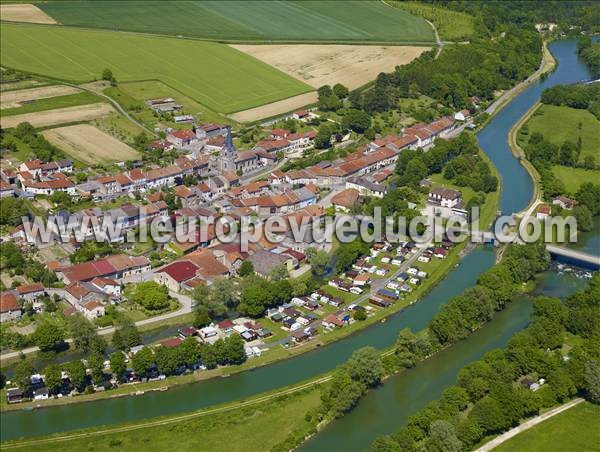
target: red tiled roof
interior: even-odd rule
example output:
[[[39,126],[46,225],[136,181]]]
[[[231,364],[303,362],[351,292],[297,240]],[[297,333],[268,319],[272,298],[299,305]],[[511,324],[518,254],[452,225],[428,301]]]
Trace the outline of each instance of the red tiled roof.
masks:
[[[19,294],[22,295],[35,292],[44,291],[44,287],[42,284],[38,283],[33,283],[35,284],[24,285],[18,286],[16,289]]]
[[[166,273],[170,276],[176,281],[180,283],[191,278],[195,277],[198,269],[196,265],[189,261],[185,260],[186,261],[177,261],[170,264],[158,271],[158,273]]]
[[[3,313],[20,309],[20,305],[18,299],[14,293],[9,293],[5,292],[0,294],[0,313]]]
[[[172,132],[171,131],[171,135],[179,139],[186,140],[192,139],[196,137],[195,133],[191,130],[177,130]]]

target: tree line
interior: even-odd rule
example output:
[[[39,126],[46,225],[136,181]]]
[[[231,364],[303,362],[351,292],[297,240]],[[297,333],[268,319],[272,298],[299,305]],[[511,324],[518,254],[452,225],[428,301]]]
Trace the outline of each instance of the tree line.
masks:
[[[590,36],[585,36],[579,40],[578,45],[578,53],[583,60],[589,68],[592,75],[594,78],[600,77],[600,41],[593,42]]]
[[[498,435],[518,425],[522,419],[536,415],[543,409],[552,407],[579,395],[596,404],[600,402],[600,276],[596,274],[586,289],[567,298],[564,302],[557,298],[539,297],[535,300],[531,323],[526,329],[514,335],[504,350],[492,350],[479,360],[464,367],[459,374],[458,383],[446,389],[440,397],[409,418],[406,426],[389,435],[379,437],[371,446],[372,451],[403,451],[434,450],[457,451],[474,448],[485,437]],[[574,344],[565,357],[561,350],[568,334],[575,336]],[[543,377],[546,382],[536,391],[532,391],[529,386]]]
[[[600,86],[597,82],[590,84],[556,85],[554,87],[548,88],[543,91],[541,97],[541,102],[548,105],[565,106],[577,109],[587,110],[600,120]]]

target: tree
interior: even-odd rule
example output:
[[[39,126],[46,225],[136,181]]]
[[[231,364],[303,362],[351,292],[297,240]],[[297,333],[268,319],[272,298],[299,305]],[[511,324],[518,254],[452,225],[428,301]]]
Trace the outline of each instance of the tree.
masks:
[[[330,85],[324,85],[317,89],[318,97],[320,98],[324,97],[328,97],[332,95],[333,93],[332,89],[331,89]]]
[[[254,268],[252,262],[246,259],[242,263],[238,271],[238,275],[242,277],[244,277],[250,275],[254,273]]]
[[[591,402],[596,404],[600,404],[600,364],[597,360],[592,360],[585,364],[585,371],[584,375],[586,396]]]
[[[342,119],[342,128],[352,130],[358,133],[363,133],[371,127],[372,119],[370,115],[363,110],[349,109]]]
[[[333,94],[339,98],[342,99],[348,96],[349,92],[348,88],[341,84],[342,83],[338,83],[333,86]]]
[[[13,380],[22,391],[26,394],[30,392],[32,386],[31,379],[31,375],[35,374],[35,369],[31,360],[24,359],[18,362],[18,363],[15,367],[15,371]]]
[[[239,302],[237,290],[233,280],[221,277],[213,280],[213,283],[211,287],[211,297],[214,303],[216,303],[225,306],[230,309],[234,309]]]
[[[48,322],[45,322],[40,325],[33,334],[35,344],[43,351],[48,351],[52,350],[57,351],[64,343],[64,334],[61,328]]]
[[[166,375],[173,375],[176,371],[178,367],[177,352],[177,348],[164,347],[162,346],[155,349],[154,357],[154,361],[160,373]]]
[[[103,356],[98,354],[93,354],[88,357],[88,365],[91,371],[92,380],[95,385],[100,385],[104,380],[104,375],[103,370],[104,366],[103,362],[104,362]]]
[[[274,266],[269,273],[269,276],[272,281],[279,281],[285,279],[289,277],[289,274],[287,268],[284,264],[280,264],[275,266]]]
[[[54,394],[58,393],[62,386],[61,370],[59,366],[55,364],[50,364],[45,368],[44,373],[44,382],[50,393]]]
[[[138,284],[134,287],[129,296],[132,301],[142,306],[143,308],[154,311],[168,308],[170,299],[167,287],[156,282],[152,281],[147,281]]]
[[[432,423],[429,430],[429,439],[427,442],[427,451],[452,452],[460,452],[462,449],[462,442],[457,438],[454,426],[450,422],[443,420],[437,420]]]
[[[107,345],[105,340],[97,334],[96,328],[81,314],[77,313],[76,315],[67,318],[67,326],[70,336],[73,340],[74,346],[86,354],[90,353],[104,354]]]
[[[352,379],[360,382],[367,387],[372,387],[377,385],[381,382],[384,372],[380,354],[372,347],[363,347],[353,353],[351,357],[345,365],[346,368]]]
[[[211,318],[209,314],[208,310],[204,305],[200,305],[195,308],[194,313],[193,326],[196,328],[201,328],[206,326],[211,323]]]
[[[113,78],[114,77],[112,71],[109,69],[107,68],[103,70],[102,75],[102,79],[106,81],[111,81]]]
[[[235,365],[243,363],[245,361],[246,357],[244,349],[244,340],[238,334],[234,334],[224,339],[224,348],[223,350],[224,354],[223,359],[225,364]]]
[[[180,345],[178,348],[182,361],[190,368],[200,360],[201,356],[201,349],[200,345],[196,339],[192,337],[187,337]]]
[[[353,318],[358,321],[363,321],[367,319],[367,315],[365,310],[363,309],[356,309],[353,314]]]
[[[314,142],[317,149],[325,149],[331,147],[331,140],[332,130],[328,124],[322,124],[319,128],[318,132],[315,138]]]
[[[119,350],[128,350],[132,347],[141,344],[141,337],[137,328],[131,319],[123,315],[118,317],[116,321],[116,328],[112,340],[115,347]]]
[[[86,378],[86,370],[84,365],[82,361],[77,359],[67,364],[67,371],[69,375],[69,379],[74,388],[80,391],[84,389]]]
[[[581,205],[573,208],[572,213],[577,221],[577,229],[581,231],[590,231],[593,226],[593,219],[592,215],[590,211],[586,205]]]
[[[131,361],[132,367],[136,375],[140,377],[146,377],[149,371],[154,363],[154,356],[150,348],[144,347],[136,353],[133,357]]]
[[[116,351],[111,355],[110,360],[110,368],[112,373],[114,377],[117,381],[121,381],[127,369],[127,367],[124,354],[120,351]]]

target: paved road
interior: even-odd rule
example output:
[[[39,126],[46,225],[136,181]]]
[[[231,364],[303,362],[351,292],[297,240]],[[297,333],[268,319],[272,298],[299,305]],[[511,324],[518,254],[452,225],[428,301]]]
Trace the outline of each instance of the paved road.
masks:
[[[583,402],[585,399],[578,398],[529,420],[522,424],[495,438],[475,451],[478,452],[486,452],[490,451],[501,444],[522,432],[527,430],[536,425],[554,416],[579,404]]]
[[[185,295],[170,291],[170,296],[177,299],[180,305],[177,310],[160,315],[152,317],[135,322],[137,327],[156,323],[192,312],[193,308],[193,299]],[[21,353],[25,355],[39,351],[39,347],[35,346],[26,348],[19,351],[15,351],[4,353],[0,355],[0,361],[18,357]],[[108,335],[114,333],[115,328],[111,326],[112,327],[100,328],[97,330],[99,336]],[[50,296],[56,294],[64,299],[65,294],[63,289],[46,289],[47,292]],[[68,343],[72,342],[72,338],[65,341]]]

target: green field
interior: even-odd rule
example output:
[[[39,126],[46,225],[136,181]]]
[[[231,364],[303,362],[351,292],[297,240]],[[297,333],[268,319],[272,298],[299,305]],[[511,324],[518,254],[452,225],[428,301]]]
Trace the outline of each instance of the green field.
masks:
[[[475,34],[474,23],[474,18],[467,14],[432,5],[414,1],[391,1],[390,3],[395,7],[405,10],[416,16],[422,17],[430,21],[435,25],[441,40],[456,41],[468,40]]]
[[[192,37],[214,40],[260,41],[333,41],[356,42],[434,42],[433,31],[425,21],[401,10],[393,9],[379,1],[267,1],[239,1],[172,1],[166,2],[144,1],[66,1],[42,3],[36,5],[61,23],[67,25],[80,26]]]
[[[0,110],[0,116],[9,116],[61,108],[83,105],[100,102],[105,102],[104,98],[95,95],[89,92],[82,92],[78,93],[41,99],[31,102],[20,107]]]
[[[600,162],[600,121],[587,110],[577,109],[564,106],[542,105],[527,122],[528,133],[530,137],[535,132],[542,134],[546,140],[560,146],[567,140],[577,143],[579,137],[581,137],[582,143],[582,150],[580,156],[582,162],[586,155],[593,155],[598,162]],[[525,137],[520,131],[519,138],[521,142],[525,141]]]
[[[287,436],[293,432],[307,433],[310,425],[304,418],[306,413],[320,403],[320,389],[311,388],[303,391],[249,406],[179,421],[164,425],[149,426],[142,429],[96,436],[89,435],[78,439],[27,446],[27,450],[53,451],[114,450],[157,450],[168,451],[172,450],[241,451],[268,450],[285,440]]]
[[[159,80],[217,111],[227,113],[248,109],[309,91],[313,88],[252,57],[223,44],[171,38],[145,36],[125,33],[76,29],[53,26],[3,24],[0,31],[2,43],[0,54],[4,66],[61,79],[82,82],[98,79],[105,68],[110,68],[118,81]]]
[[[600,451],[600,406],[584,402],[557,415],[523,432],[494,449],[499,452],[525,451],[532,452],[542,452],[549,451],[556,452],[563,451],[567,452],[574,451]]]
[[[567,192],[574,194],[583,183],[590,182],[596,184],[600,181],[600,170],[594,170],[556,165],[552,167],[553,174],[564,183]]]

